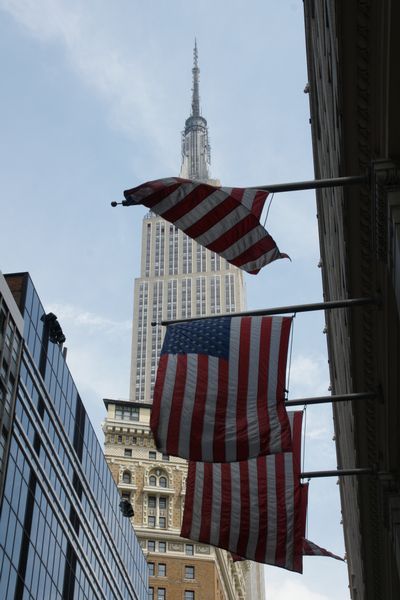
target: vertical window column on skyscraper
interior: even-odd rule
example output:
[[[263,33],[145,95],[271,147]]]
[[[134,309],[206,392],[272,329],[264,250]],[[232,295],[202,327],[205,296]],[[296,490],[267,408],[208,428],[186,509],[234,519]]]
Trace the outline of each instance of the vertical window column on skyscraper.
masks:
[[[155,252],[155,275],[160,276],[164,275],[164,257],[165,235],[165,226],[164,222],[160,221],[156,223],[156,229]]]
[[[173,225],[169,225],[168,248],[169,253],[168,260],[168,274],[178,274],[178,267],[179,245],[179,232],[178,228]]]
[[[211,271],[219,271],[221,268],[221,260],[219,255],[214,252],[211,252],[210,255]]]
[[[157,325],[152,327],[152,348],[151,371],[150,381],[151,383],[151,395],[153,392],[156,373],[156,366],[160,353],[163,335],[163,330],[160,324],[162,319],[163,307],[163,281],[157,281],[153,283],[153,322],[157,323]]]
[[[145,275],[146,277],[150,276],[151,254],[151,223],[147,223],[146,230],[146,244],[145,265]]]
[[[167,320],[176,319],[177,313],[177,280],[176,279],[168,281],[167,307]]]
[[[210,304],[211,314],[219,314],[221,311],[220,276],[213,276],[210,281],[210,285],[211,299]]]
[[[135,384],[136,398],[139,401],[143,401],[144,397],[146,362],[147,336],[148,297],[148,289],[149,285],[146,281],[139,284],[138,322],[138,338],[136,360],[136,380]]]
[[[185,274],[192,273],[192,252],[193,244],[192,239],[185,235],[183,235],[183,271]]]
[[[226,312],[235,312],[235,295],[234,282],[234,278],[233,274],[226,274],[225,277],[225,296]]]
[[[190,318],[192,313],[191,308],[192,296],[191,292],[191,288],[192,282],[190,278],[186,278],[182,280],[181,301],[181,314],[182,318]]]
[[[196,268],[197,272],[204,272],[207,270],[206,265],[206,249],[205,247],[200,245],[201,244],[196,244]]]
[[[206,314],[206,277],[197,277],[196,280],[196,316],[202,316]]]

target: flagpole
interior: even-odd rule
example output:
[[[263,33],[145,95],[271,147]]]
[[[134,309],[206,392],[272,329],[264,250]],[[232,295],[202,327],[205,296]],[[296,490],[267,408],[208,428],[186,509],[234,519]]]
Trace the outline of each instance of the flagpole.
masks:
[[[300,473],[300,477],[303,479],[319,478],[326,477],[349,476],[352,475],[369,475],[375,472],[372,468],[355,468],[353,469],[346,469],[330,470],[322,471],[304,472]]]
[[[285,407],[309,405],[350,401],[361,399],[367,400],[376,398],[377,394],[373,392],[361,392],[359,393],[353,393],[337,395],[315,397],[311,398],[288,400],[285,403]]]
[[[167,321],[161,321],[160,324],[164,326],[179,323],[208,319],[218,319],[222,317],[229,317],[234,316],[238,317],[247,316],[263,316],[316,311],[321,310],[328,310],[340,308],[348,308],[354,306],[358,306],[370,304],[374,304],[378,305],[380,301],[379,296],[373,297],[357,298],[342,300],[287,306],[279,307],[242,312],[205,316],[201,316],[184,319],[180,319]],[[154,326],[158,325],[157,321],[150,324]]]
[[[288,183],[276,184],[258,186],[252,186],[248,189],[262,190],[274,193],[312,189],[335,187],[353,185],[358,185],[370,182],[370,178],[368,173],[363,175],[340,177],[336,178],[313,180]]]

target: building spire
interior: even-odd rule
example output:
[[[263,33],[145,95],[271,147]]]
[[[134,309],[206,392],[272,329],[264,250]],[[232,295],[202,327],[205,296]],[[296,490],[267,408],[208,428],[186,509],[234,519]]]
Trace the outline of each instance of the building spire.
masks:
[[[199,84],[199,76],[200,70],[198,66],[198,58],[197,41],[195,37],[195,44],[193,52],[193,67],[192,71],[193,77],[192,100],[192,116],[196,117],[200,116],[200,107]]]
[[[209,181],[210,147],[209,145],[207,121],[200,113],[199,76],[200,70],[198,64],[198,55],[197,40],[195,39],[193,54],[193,64],[192,73],[193,79],[191,115],[186,119],[184,131],[182,133],[182,162],[180,176],[188,179],[200,181]]]

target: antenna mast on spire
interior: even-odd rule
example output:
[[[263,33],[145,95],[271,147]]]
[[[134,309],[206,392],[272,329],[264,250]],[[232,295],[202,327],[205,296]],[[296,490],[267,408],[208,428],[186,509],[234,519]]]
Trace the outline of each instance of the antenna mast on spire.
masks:
[[[210,147],[209,143],[207,121],[201,114],[200,107],[199,78],[200,70],[198,64],[198,55],[197,40],[195,39],[193,54],[193,64],[192,73],[193,79],[191,115],[186,119],[184,131],[182,133],[182,162],[180,176],[188,179],[206,182],[210,180],[208,168],[210,163]]]

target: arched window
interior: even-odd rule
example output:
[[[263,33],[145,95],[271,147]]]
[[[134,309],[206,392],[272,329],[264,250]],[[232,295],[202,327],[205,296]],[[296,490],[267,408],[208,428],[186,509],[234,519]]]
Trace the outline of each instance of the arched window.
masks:
[[[167,487],[167,481],[166,477],[163,477],[163,476],[159,478],[159,486],[165,488]]]
[[[152,486],[156,486],[157,484],[157,479],[155,475],[151,475],[149,478],[149,485]]]
[[[131,473],[128,471],[124,471],[123,474],[122,479],[123,483],[130,484],[131,484]]]

